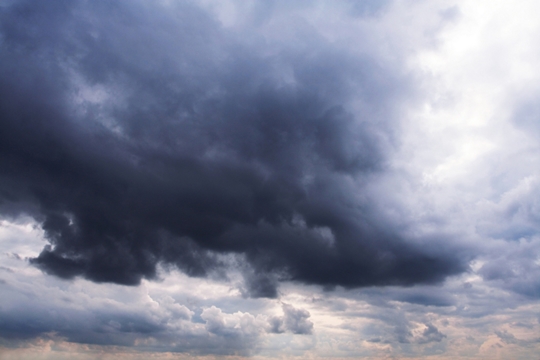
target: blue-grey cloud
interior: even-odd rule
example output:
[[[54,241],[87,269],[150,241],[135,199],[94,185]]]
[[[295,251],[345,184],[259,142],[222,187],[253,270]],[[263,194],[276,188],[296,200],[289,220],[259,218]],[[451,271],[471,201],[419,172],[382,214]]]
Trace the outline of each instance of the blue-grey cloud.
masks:
[[[402,72],[368,55],[353,55],[312,33],[299,32],[300,47],[279,46],[269,51],[263,37],[243,41],[242,35],[222,28],[217,20],[193,4],[159,5],[147,2],[73,1],[15,1],[0,7],[0,129],[0,206],[4,217],[28,214],[40,223],[50,244],[30,262],[50,274],[69,279],[80,275],[93,281],[135,285],[143,278],[154,279],[158,263],[175,266],[192,276],[202,276],[225,269],[219,254],[233,254],[246,261],[246,295],[276,297],[278,281],[289,280],[311,284],[351,287],[432,283],[466,270],[467,259],[437,248],[414,245],[363,196],[364,185],[383,170],[395,128],[397,105],[411,87]],[[363,103],[363,113],[352,113],[348,105],[354,100]]]
[[[269,319],[270,327],[270,332],[277,333],[282,333],[286,331],[289,331],[295,334],[311,334],[314,326],[312,321],[308,320],[310,313],[304,309],[298,309],[289,304],[284,304],[281,305],[285,316],[274,316]]]

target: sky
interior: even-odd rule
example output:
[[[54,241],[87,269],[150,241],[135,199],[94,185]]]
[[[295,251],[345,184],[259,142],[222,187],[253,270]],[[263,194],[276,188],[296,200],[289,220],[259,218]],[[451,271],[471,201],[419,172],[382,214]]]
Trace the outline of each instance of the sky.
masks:
[[[540,91],[540,3],[533,0],[314,0],[223,1],[205,0],[108,1],[102,0],[0,0],[0,359],[540,359]]]

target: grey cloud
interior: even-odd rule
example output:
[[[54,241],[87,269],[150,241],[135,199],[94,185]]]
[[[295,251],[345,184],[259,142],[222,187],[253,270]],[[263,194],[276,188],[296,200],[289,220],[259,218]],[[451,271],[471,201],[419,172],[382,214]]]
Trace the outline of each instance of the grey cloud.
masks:
[[[540,193],[539,178],[537,174],[522,175],[524,168],[521,159],[528,159],[528,154],[519,154],[512,165],[511,177],[513,181],[506,180],[507,184],[497,200],[484,201],[480,207],[481,214],[476,228],[478,233],[494,241],[486,243],[483,256],[481,257],[482,265],[478,272],[485,280],[498,287],[537,299],[540,295],[540,284],[538,280],[540,272],[540,243],[538,235],[540,231],[539,223],[540,217],[540,205],[537,200]]]
[[[505,330],[501,330],[503,331],[495,331],[495,334],[503,341],[508,344],[516,344],[522,346],[528,346],[540,343],[540,337],[531,339],[524,340],[516,338],[513,334]]]
[[[516,107],[514,111],[513,118],[515,124],[527,131],[533,131],[536,136],[540,130],[539,124],[540,114],[540,105],[534,92],[532,97],[526,97],[519,102]]]
[[[409,322],[402,318],[395,327],[394,330],[395,339],[400,343],[406,344],[410,343],[413,336],[412,331],[411,331]]]
[[[220,308],[213,306],[203,310],[201,317],[205,322],[205,326],[208,332],[221,338],[219,348],[238,348],[243,343],[250,343],[249,348],[253,348],[259,336],[266,332],[267,324],[266,319],[260,316],[256,317],[248,313],[224,314]]]
[[[287,331],[291,332],[294,334],[311,334],[313,330],[313,323],[309,320],[310,314],[306,309],[298,309],[289,304],[283,303],[282,307],[284,314],[283,316],[274,316],[269,318],[268,320],[270,327],[268,332],[275,333],[283,333]]]
[[[271,274],[255,274],[251,271],[247,270],[244,274],[245,283],[245,287],[241,289],[244,296],[249,297],[261,297],[274,298],[278,297],[277,286],[278,282],[275,275]]]
[[[437,285],[420,285],[409,287],[401,287],[391,286],[383,288],[379,288],[373,287],[364,289],[339,291],[334,291],[336,295],[342,296],[346,298],[354,299],[356,301],[364,301],[374,306],[385,308],[393,308],[392,302],[398,301],[402,303],[401,306],[407,306],[413,308],[419,306],[448,307],[458,305],[459,295],[463,290],[452,288],[445,284],[445,286]],[[334,302],[332,306],[336,306]]]
[[[230,253],[246,260],[246,295],[277,297],[276,285],[283,280],[328,286],[408,285],[437,282],[466,269],[466,260],[451,252],[411,244],[362,193],[364,185],[385,169],[386,153],[395,129],[397,105],[410,85],[400,71],[372,57],[352,55],[317,36],[298,35],[302,48],[281,47],[268,54],[262,35],[257,42],[242,42],[242,35],[224,30],[216,20],[193,4],[159,5],[147,2],[17,1],[0,8],[0,37],[3,56],[0,60],[0,167],[0,209],[5,216],[28,214],[40,222],[50,244],[31,262],[48,273],[67,279],[82,276],[93,281],[135,285],[143,278],[156,279],[156,266],[161,263],[177,267],[191,276],[204,276],[227,267],[217,255]],[[362,102],[363,112],[353,114],[348,106],[351,101]],[[283,76],[285,68],[290,69],[292,80]]]
[[[269,328],[269,332],[277,334],[284,333],[285,331],[283,319],[283,317],[276,316],[272,316],[268,321],[270,327]]]
[[[498,202],[488,202],[484,207],[485,217],[480,220],[478,226],[479,232],[494,238],[501,238],[514,241],[524,238],[529,238],[539,233],[540,229],[538,225],[540,218],[540,204],[538,204],[537,195],[540,191],[540,182],[538,176],[532,176],[521,178],[513,188],[509,189],[502,194]]]
[[[502,340],[507,343],[513,344],[517,343],[517,340],[514,335],[506,331],[495,331],[496,335]]]
[[[100,297],[71,289],[67,298],[57,286],[41,287],[37,289],[27,288],[27,284],[18,282],[17,276],[13,274],[12,285],[2,285],[3,303],[0,312],[0,341],[3,345],[12,346],[37,339],[72,342],[102,346],[126,346],[138,351],[174,352],[197,355],[251,355],[257,352],[263,335],[269,330],[268,317],[260,315],[255,316],[249,313],[224,313],[221,309],[214,306],[203,309],[201,316],[202,323],[197,321],[192,310],[168,296],[149,298],[144,296],[129,303],[121,303],[119,297]]]
[[[456,298],[446,290],[441,287],[430,287],[432,288],[410,289],[406,289],[403,291],[397,291],[393,293],[392,299],[405,302],[427,306],[439,306],[437,307],[451,306],[456,305]]]
[[[382,0],[378,1],[374,0],[366,0],[358,1],[352,0],[347,2],[351,7],[351,13],[356,16],[369,16],[378,15],[392,2],[389,0]]]
[[[415,327],[408,321],[401,321],[395,326],[394,333],[395,337],[398,342],[404,344],[408,344],[412,343],[419,344],[426,344],[436,342],[441,342],[447,336],[440,332],[439,329],[429,322],[424,324],[425,328],[419,333],[414,333],[413,330]]]
[[[451,306],[455,304],[455,301],[451,298],[443,296],[432,295],[418,294],[408,294],[399,299],[395,299],[398,300],[410,303],[423,305],[428,306]]]
[[[11,273],[15,272],[14,271],[14,270],[8,267],[2,266],[0,266],[0,270],[5,271]]]
[[[0,337],[10,340],[32,339],[38,337],[45,337],[52,333],[69,341],[92,344],[133,346],[136,339],[142,336],[158,335],[166,330],[164,326],[147,316],[123,311],[108,312],[106,309],[93,314],[86,311],[78,311],[66,306],[60,307],[49,304],[47,308],[32,302],[25,301],[21,304],[10,304],[10,309],[2,309],[2,323],[0,327]]]
[[[536,298],[540,297],[540,240],[537,238],[526,240],[524,239],[518,243],[512,243],[506,244],[492,253],[478,272],[486,281],[492,282],[505,289],[510,290],[528,297]]]
[[[426,325],[425,323],[426,329],[422,332],[421,337],[416,341],[420,344],[424,344],[434,342],[439,342],[446,338],[446,335],[442,333],[432,324],[427,323]]]

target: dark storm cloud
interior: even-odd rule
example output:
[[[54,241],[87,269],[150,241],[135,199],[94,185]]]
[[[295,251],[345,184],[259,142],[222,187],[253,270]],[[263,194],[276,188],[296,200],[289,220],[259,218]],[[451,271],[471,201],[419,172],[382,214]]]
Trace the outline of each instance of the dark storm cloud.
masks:
[[[64,278],[81,276],[94,281],[136,285],[143,278],[155,278],[157,263],[175,266],[193,276],[204,276],[224,266],[219,254],[235,254],[246,261],[246,292],[253,296],[277,296],[276,287],[280,279],[329,286],[407,285],[436,282],[466,269],[457,254],[408,244],[394,227],[379,216],[361,188],[383,169],[390,140],[396,131],[395,112],[408,84],[398,71],[369,56],[353,56],[327,42],[312,29],[299,31],[294,46],[266,43],[263,36],[225,31],[213,18],[192,4],[161,6],[150,2],[60,1],[15,1],[0,8],[0,169],[0,208],[5,217],[28,213],[41,223],[50,244],[31,262],[48,273]],[[353,99],[362,112],[353,115],[348,105]]]

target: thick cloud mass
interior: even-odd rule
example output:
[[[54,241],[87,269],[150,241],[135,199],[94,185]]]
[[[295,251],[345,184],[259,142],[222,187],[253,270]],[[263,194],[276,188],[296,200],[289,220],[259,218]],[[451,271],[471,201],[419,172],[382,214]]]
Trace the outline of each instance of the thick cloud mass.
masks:
[[[49,243],[32,263],[49,273],[64,278],[82,276],[94,281],[135,285],[143,278],[155,278],[157,263],[176,266],[192,276],[202,276],[225,267],[221,254],[234,254],[244,260],[248,295],[276,297],[276,285],[281,279],[313,284],[352,287],[392,284],[403,285],[434,282],[464,270],[465,264],[455,256],[409,244],[378,212],[364,194],[363,185],[383,170],[400,95],[399,86],[406,87],[406,80],[369,56],[353,56],[318,36],[314,29],[299,28],[290,45],[268,42],[261,36],[227,30],[205,12],[191,5],[157,5],[149,2],[69,1],[18,1],[0,6],[0,201],[0,208],[5,217],[28,213],[41,223]],[[353,114],[348,106],[353,100],[364,112]]]

